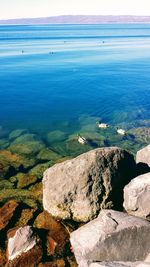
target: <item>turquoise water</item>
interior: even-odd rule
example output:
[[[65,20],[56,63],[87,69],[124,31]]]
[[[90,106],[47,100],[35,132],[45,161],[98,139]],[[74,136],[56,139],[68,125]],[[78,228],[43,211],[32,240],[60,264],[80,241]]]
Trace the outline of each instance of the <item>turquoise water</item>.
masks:
[[[133,132],[137,127],[150,127],[150,25],[135,25],[43,25],[21,26],[0,26],[0,121],[1,129],[5,129],[5,132],[9,132],[15,129],[27,129],[31,132],[45,138],[49,132],[57,131],[62,131],[65,135],[64,141],[76,136],[78,132],[89,138],[93,142],[98,139],[100,134],[103,145],[120,145],[133,147],[137,145],[140,141],[133,137],[124,138],[116,137],[116,127],[122,127],[127,131]],[[96,129],[96,121],[100,119],[110,125],[109,131]],[[62,137],[59,141],[59,132],[55,132],[58,133],[57,141],[61,143]]]

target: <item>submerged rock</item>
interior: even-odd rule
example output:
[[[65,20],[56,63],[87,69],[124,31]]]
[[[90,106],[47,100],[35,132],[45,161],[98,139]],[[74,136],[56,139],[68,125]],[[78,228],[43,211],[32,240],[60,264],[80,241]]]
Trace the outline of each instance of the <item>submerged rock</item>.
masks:
[[[8,224],[12,218],[17,207],[18,207],[18,203],[16,201],[12,200],[11,200],[8,202],[0,208],[0,230],[4,229]]]
[[[37,159],[47,161],[55,161],[63,157],[59,154],[48,148],[45,148],[41,150],[37,156]]]
[[[17,153],[18,154],[32,157],[33,156],[39,152],[39,151],[45,147],[45,144],[43,142],[39,141],[33,141],[31,142],[32,141],[20,144],[19,143],[10,145],[8,149],[13,153]]]
[[[48,162],[44,163],[38,164],[30,170],[29,174],[32,175],[36,176],[38,179],[41,179],[43,176],[44,171],[48,168],[52,166],[54,164],[51,162]]]
[[[123,188],[130,180],[134,176],[135,163],[132,155],[125,151],[115,147],[107,148],[96,149],[81,155],[76,158],[56,165],[45,171],[43,181],[43,205],[45,210],[46,210],[54,216],[64,219],[71,219],[77,221],[81,221],[85,222],[95,217],[99,212],[101,208],[108,208],[113,206],[118,209],[122,207]]]
[[[150,223],[143,219],[133,216],[128,215],[128,214],[111,210],[103,210],[97,218],[78,229],[71,234],[71,242],[76,259],[80,267],[85,267],[89,264],[93,262],[108,261],[132,261],[142,261],[146,259],[150,252],[149,239],[150,241]]]
[[[56,255],[61,255],[65,250],[66,245],[69,241],[69,234],[68,232],[62,224],[54,219],[51,215],[44,211],[45,212],[40,213],[36,219],[34,223],[34,225],[36,228],[43,229],[47,230],[47,244],[48,254],[51,255],[58,254]]]
[[[2,149],[6,149],[9,145],[10,144],[8,140],[9,139],[4,138],[6,139],[0,139],[0,147],[1,151]]]
[[[9,179],[13,182],[15,182],[17,188],[24,188],[30,185],[35,183],[36,181],[37,183],[38,177],[35,175],[34,175],[27,173],[18,173],[14,176],[10,178],[12,179]]]
[[[9,135],[9,139],[12,140],[17,138],[20,137],[20,136],[28,133],[28,130],[24,129],[15,129],[17,130],[13,130]]]
[[[125,186],[124,191],[124,204],[123,204],[126,211],[130,214],[141,217],[150,219],[150,171],[149,173],[142,175],[139,176],[133,179],[129,184]]]
[[[129,134],[133,135],[136,140],[142,144],[142,143],[144,144],[145,142],[145,144],[150,142],[150,128],[146,127],[137,127],[139,128],[134,128],[129,131]]]
[[[65,140],[67,136],[65,132],[58,130],[50,132],[47,134],[47,142],[50,144],[57,142],[60,142]]]
[[[33,159],[28,159],[21,156],[13,153],[9,151],[5,150],[1,150],[0,153],[0,177],[2,178],[9,177],[20,171],[28,168],[34,165],[35,164],[35,160]]]
[[[35,234],[30,226],[24,226],[26,227],[22,227],[17,230],[10,231],[8,234],[8,250],[7,248],[8,254],[8,267],[24,267],[24,266],[28,267],[37,266],[40,261],[41,261],[42,255],[42,250],[39,244],[40,241],[38,236]]]

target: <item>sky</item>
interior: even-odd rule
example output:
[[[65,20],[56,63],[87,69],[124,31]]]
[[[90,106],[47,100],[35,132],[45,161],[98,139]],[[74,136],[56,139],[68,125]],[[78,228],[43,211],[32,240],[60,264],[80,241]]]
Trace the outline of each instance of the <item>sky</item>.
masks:
[[[0,0],[0,19],[19,18],[40,17],[44,17],[62,15],[150,15],[150,0]]]

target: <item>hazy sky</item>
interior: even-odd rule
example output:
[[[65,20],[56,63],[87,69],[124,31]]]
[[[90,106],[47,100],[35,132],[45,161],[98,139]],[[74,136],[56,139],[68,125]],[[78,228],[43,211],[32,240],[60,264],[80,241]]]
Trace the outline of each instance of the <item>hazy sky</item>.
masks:
[[[74,15],[79,14],[85,14],[108,15],[150,15],[150,0],[0,0],[0,19],[14,18],[25,17],[42,17],[60,15],[66,15],[70,14]]]

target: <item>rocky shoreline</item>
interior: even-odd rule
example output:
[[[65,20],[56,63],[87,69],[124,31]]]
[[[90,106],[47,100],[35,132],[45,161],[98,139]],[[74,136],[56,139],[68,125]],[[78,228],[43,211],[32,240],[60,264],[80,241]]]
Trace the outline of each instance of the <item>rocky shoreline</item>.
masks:
[[[55,266],[62,267],[68,266],[93,267],[102,266],[115,267],[150,266],[149,256],[150,252],[150,202],[150,145],[137,152],[136,162],[132,154],[123,149],[116,147],[108,147],[98,148],[82,154],[72,159],[62,156],[54,150],[47,149],[42,141],[32,134],[15,132],[8,137],[13,141],[7,150],[0,150],[0,237],[0,266],[17,267],[30,267],[34,266],[41,267]],[[25,147],[21,144],[26,138]]]

